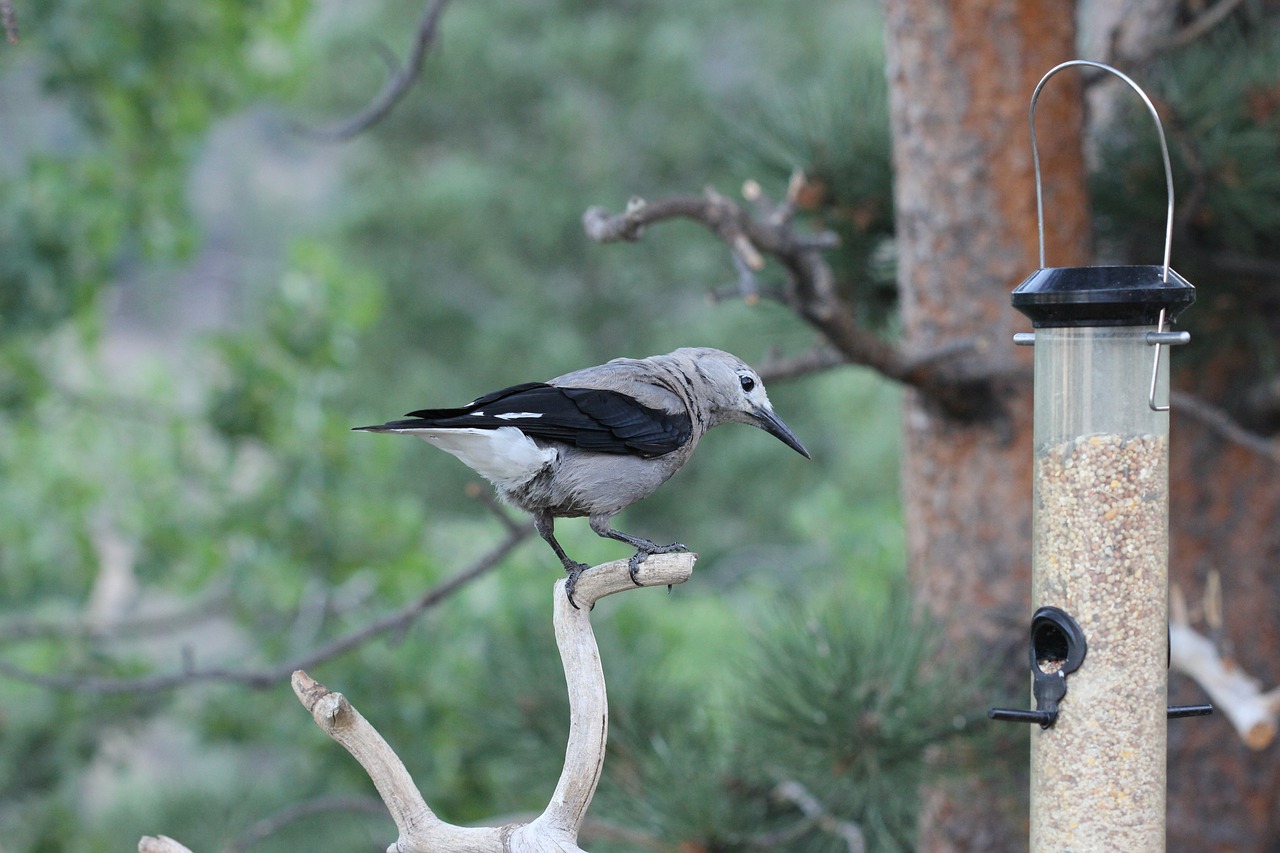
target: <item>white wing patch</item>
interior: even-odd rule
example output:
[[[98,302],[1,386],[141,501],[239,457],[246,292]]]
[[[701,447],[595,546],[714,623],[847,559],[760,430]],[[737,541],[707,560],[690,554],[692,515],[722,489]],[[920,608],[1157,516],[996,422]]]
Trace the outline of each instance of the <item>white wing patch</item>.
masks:
[[[504,413],[493,416],[504,420],[519,419],[534,419],[543,417],[543,413],[537,412],[514,412],[510,413]]]
[[[558,456],[554,449],[541,447],[515,427],[501,427],[496,429],[448,428],[400,429],[395,432],[415,435],[451,454],[496,486],[514,488],[526,482],[540,472]]]

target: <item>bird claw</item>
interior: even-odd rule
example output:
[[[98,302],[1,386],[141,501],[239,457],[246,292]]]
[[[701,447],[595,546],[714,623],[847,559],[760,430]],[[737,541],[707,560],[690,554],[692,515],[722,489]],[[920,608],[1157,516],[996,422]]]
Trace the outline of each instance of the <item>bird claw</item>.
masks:
[[[568,574],[565,585],[565,590],[569,603],[575,610],[580,609],[576,603],[574,597],[577,582],[579,578],[589,567],[587,564],[574,562],[570,561],[566,561],[564,565],[565,569]]]
[[[668,545],[647,547],[638,549],[628,561],[628,567],[629,575],[633,583],[638,587],[644,586],[638,578],[638,567],[652,554],[665,554],[681,552],[688,552],[688,547],[681,543],[673,543]]]

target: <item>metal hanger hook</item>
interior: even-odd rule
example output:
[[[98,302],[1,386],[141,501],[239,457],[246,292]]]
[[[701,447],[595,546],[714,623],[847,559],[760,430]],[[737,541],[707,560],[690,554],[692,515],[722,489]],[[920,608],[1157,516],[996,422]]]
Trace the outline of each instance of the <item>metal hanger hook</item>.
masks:
[[[1071,60],[1057,65],[1045,74],[1033,91],[1030,103],[1029,120],[1035,178],[1039,243],[1039,260],[1041,269],[1045,268],[1045,246],[1042,181],[1035,127],[1035,113],[1037,102],[1042,90],[1049,79],[1062,70],[1074,66],[1093,67],[1117,76],[1131,87],[1143,101],[1154,121],[1158,135],[1166,178],[1167,200],[1167,215],[1163,261],[1163,281],[1167,283],[1170,263],[1174,215],[1174,189],[1170,156],[1164,130],[1155,106],[1140,86],[1128,76],[1109,65],[1089,60]]]

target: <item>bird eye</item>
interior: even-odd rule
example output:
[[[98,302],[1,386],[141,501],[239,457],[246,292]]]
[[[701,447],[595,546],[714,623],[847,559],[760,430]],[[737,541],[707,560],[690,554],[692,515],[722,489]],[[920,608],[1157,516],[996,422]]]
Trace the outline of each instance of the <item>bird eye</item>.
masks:
[[[755,380],[750,376],[745,375],[740,377],[740,383],[743,390],[748,393],[752,391],[756,384]]]

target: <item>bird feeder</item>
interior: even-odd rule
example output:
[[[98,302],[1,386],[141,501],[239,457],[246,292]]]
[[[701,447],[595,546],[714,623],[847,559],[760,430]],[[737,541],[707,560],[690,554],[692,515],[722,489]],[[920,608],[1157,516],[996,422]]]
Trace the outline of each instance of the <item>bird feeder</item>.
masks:
[[[1028,657],[1033,679],[1034,711],[992,710],[992,718],[1039,723],[1032,733],[1031,850],[1163,850],[1165,826],[1168,633],[1168,554],[1169,346],[1188,342],[1190,335],[1167,328],[1195,298],[1195,288],[1169,266],[1173,219],[1172,171],[1164,133],[1154,106],[1134,81],[1109,66],[1077,59],[1050,69],[1032,93],[1029,116],[1036,187],[1041,267],[1012,292],[1012,305],[1028,317],[1036,331],[1014,337],[1018,344],[1034,345],[1033,616]],[[1044,86],[1058,71],[1083,64],[1117,75],[1138,93],[1155,120],[1164,161],[1168,200],[1163,263],[1158,266],[1045,267],[1043,194],[1035,132],[1035,105]],[[1172,710],[1175,716],[1206,712],[1200,707]]]

